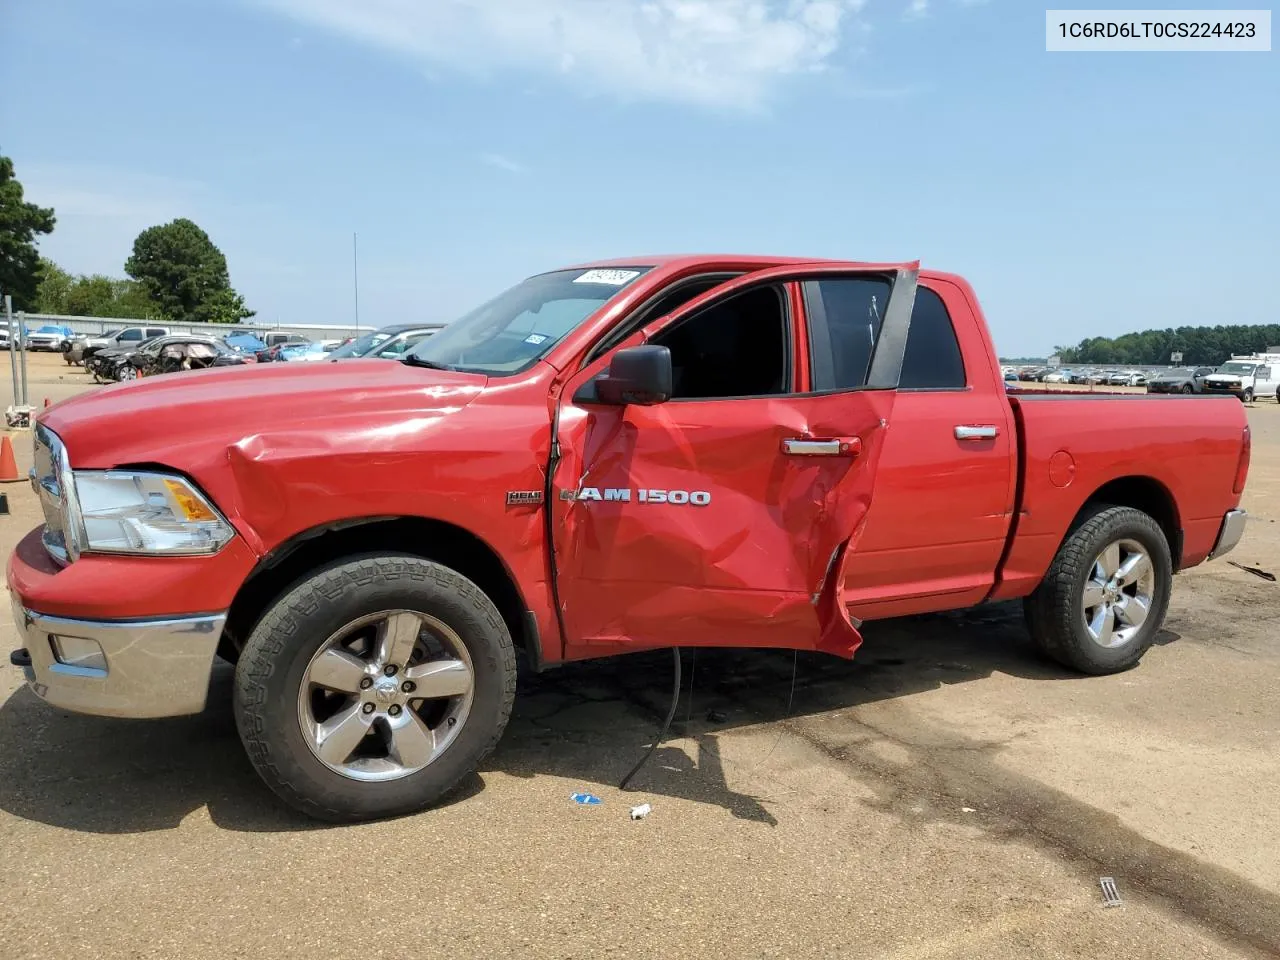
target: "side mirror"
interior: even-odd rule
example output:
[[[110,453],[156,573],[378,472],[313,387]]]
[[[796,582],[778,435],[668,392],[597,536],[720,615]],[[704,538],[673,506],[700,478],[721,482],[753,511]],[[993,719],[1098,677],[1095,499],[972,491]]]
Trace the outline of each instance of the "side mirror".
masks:
[[[640,345],[621,349],[613,356],[606,374],[595,381],[598,402],[614,405],[654,405],[670,400],[673,390],[673,372],[669,347],[653,345]]]

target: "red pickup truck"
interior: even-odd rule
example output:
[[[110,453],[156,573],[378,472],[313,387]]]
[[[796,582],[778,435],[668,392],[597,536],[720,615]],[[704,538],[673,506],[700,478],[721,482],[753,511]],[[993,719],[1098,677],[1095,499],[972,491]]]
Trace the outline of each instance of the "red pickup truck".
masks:
[[[18,544],[7,569],[15,617],[27,646],[12,655],[37,695],[66,710],[145,718],[201,711],[215,654],[237,663],[233,710],[250,758],[268,785],[288,803],[318,818],[353,820],[415,810],[436,801],[478,765],[503,732],[515,694],[517,648],[538,669],[573,660],[679,645],[796,648],[852,657],[862,622],[1024,597],[1030,632],[1051,657],[1089,674],[1124,670],[1140,660],[1164,619],[1175,573],[1233,549],[1241,535],[1250,445],[1244,410],[1232,398],[1008,393],[974,292],[962,278],[904,263],[876,264],[733,256],[682,256],[609,261],[527,278],[419,345],[403,360],[266,365],[163,376],[105,388],[47,408],[36,423],[34,481],[47,521]]]

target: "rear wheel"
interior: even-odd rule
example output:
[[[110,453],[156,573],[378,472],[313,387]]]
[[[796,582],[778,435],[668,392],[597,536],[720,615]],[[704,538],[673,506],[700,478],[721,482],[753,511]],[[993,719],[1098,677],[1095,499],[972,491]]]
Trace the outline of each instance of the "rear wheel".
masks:
[[[417,811],[444,797],[489,754],[505,728],[514,697],[516,670],[512,639],[493,602],[469,579],[437,563],[405,556],[368,556],[321,569],[278,599],[266,612],[245,643],[237,666],[234,703],[237,725],[253,765],[271,789],[289,805],[316,818],[333,821],[365,820]]]
[[[1129,669],[1140,661],[1164,622],[1172,585],[1172,559],[1162,528],[1149,515],[1131,508],[1100,505],[1067,536],[1039,588],[1026,600],[1025,611],[1032,637],[1046,654],[1064,665],[1088,674],[1109,674]]]

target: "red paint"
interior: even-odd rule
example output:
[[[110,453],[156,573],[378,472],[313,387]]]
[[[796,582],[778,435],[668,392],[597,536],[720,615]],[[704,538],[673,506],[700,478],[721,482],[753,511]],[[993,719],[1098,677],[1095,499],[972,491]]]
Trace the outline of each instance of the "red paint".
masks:
[[[1075,473],[1075,460],[1067,450],[1060,450],[1053,454],[1049,461],[1049,480],[1055,487],[1064,488],[1068,486],[1074,481]]]
[[[1225,511],[1239,504],[1244,416],[1237,401],[1066,394],[1054,399],[1008,398],[984,320],[969,284],[954,275],[923,271],[919,282],[937,293],[951,314],[964,360],[967,385],[956,390],[811,392],[807,327],[798,279],[897,266],[722,256],[614,260],[656,265],[525,373],[505,378],[429,370],[380,361],[248,365],[106,387],[49,408],[40,419],[63,438],[75,469],[156,463],[189,475],[226,514],[240,536],[215,558],[85,557],[59,571],[29,535],[10,558],[9,583],[25,605],[43,613],[91,618],[140,618],[224,610],[260,559],[306,531],[358,518],[423,517],[462,527],[495,550],[537,621],[548,663],[673,644],[817,648],[849,657],[861,642],[852,620],[925,612],[1026,594],[1037,585],[1073,517],[1096,489],[1120,477],[1149,477],[1172,495],[1184,537],[1183,567],[1205,559]],[[792,395],[616,407],[572,402],[576,389],[606,367],[609,354],[584,365],[589,349],[636,307],[679,278],[721,270],[748,271],[633,333],[623,346],[649,341],[671,321],[729,293],[767,280],[784,285],[792,316]],[[508,491],[542,491],[557,407],[561,456],[550,504],[508,507]],[[542,509],[552,510],[565,636],[561,637],[549,587]],[[782,442],[797,439],[835,439],[844,445],[837,457],[789,455]],[[668,491],[707,491],[711,503],[659,506],[653,498]],[[585,487],[632,491],[630,500],[560,499]],[[996,437],[957,440],[956,425],[996,426]],[[1074,461],[1069,484],[1063,484],[1059,453]]]

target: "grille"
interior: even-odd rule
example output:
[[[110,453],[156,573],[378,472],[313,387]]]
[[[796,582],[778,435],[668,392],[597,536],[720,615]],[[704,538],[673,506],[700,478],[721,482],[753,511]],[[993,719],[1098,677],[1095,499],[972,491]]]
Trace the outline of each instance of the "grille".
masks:
[[[38,424],[33,432],[34,452],[33,465],[30,476],[44,513],[45,523],[42,539],[45,548],[59,564],[66,565],[70,559],[66,541],[63,478],[70,472],[66,467],[66,455],[61,441],[48,429]]]

